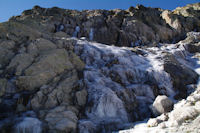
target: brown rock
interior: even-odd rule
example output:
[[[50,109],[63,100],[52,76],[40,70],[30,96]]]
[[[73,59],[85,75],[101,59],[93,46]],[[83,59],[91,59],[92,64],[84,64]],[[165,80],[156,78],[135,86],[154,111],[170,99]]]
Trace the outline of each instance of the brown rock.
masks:
[[[30,66],[30,67],[25,70],[25,76],[20,76],[18,79],[17,83],[20,88],[23,88],[27,90],[33,90],[36,88],[38,88],[43,85],[50,81],[52,78],[64,71],[73,69],[73,66],[69,60],[69,58],[67,53],[68,52],[63,49],[56,49],[44,53],[35,60],[37,61]]]

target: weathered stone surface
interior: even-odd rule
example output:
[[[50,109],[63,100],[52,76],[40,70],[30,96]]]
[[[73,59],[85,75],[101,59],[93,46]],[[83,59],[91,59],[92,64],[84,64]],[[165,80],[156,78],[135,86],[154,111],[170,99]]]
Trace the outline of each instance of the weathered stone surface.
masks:
[[[76,70],[80,71],[84,69],[85,65],[83,61],[81,61],[79,57],[74,53],[73,52],[69,52],[69,59],[74,66]]]
[[[2,41],[0,44],[0,47],[3,48],[11,50],[15,47],[15,42],[11,40],[4,40],[6,41]]]
[[[3,96],[3,95],[9,93],[7,94],[12,94],[16,93],[16,89],[13,83],[7,79],[5,78],[0,78],[0,97]]]
[[[152,106],[152,112],[153,112],[155,116],[160,115],[167,112],[171,111],[173,108],[173,103],[167,96],[163,95],[158,95],[160,96],[157,96]]]
[[[180,42],[184,44],[185,44],[186,49],[191,53],[193,53],[200,52],[200,42],[199,44],[200,38],[200,34],[195,32],[189,32],[188,34],[187,32],[187,37],[182,41]]]
[[[0,79],[0,97],[4,95],[6,91],[7,84],[7,80],[5,79]]]
[[[56,7],[47,9],[39,7],[28,10],[23,12],[21,16],[11,18],[12,21],[17,21],[26,25],[41,32],[50,34],[53,32],[59,32],[54,35],[60,37],[66,36],[62,32],[66,33],[70,36],[78,37],[79,38],[83,36],[87,37],[90,40],[94,40],[101,43],[109,44],[113,44],[119,46],[127,46],[148,44],[162,42],[170,42],[180,40],[185,34],[185,32],[195,30],[199,31],[200,30],[198,26],[200,24],[198,12],[199,10],[199,3],[195,4],[192,4],[180,9],[178,8],[173,11],[164,10],[157,8],[148,8],[141,5],[133,7],[129,10],[124,10],[116,9],[108,11],[104,10],[85,10],[83,11],[67,10],[56,8]]]
[[[63,132],[67,133],[71,133],[76,132],[78,118],[77,118],[76,114],[70,111],[65,110],[65,107],[61,106],[60,106],[56,107],[56,108],[49,111],[45,118],[45,122],[46,120],[50,129],[50,131]]]
[[[30,27],[19,22],[14,21],[11,21],[3,23],[0,24],[0,28],[1,34],[0,32],[0,37],[4,39],[7,38],[13,41],[20,43],[27,40],[28,39],[33,40],[41,36],[41,33],[37,30]]]
[[[30,66],[34,59],[32,55],[24,53],[25,54],[19,54],[14,57],[11,61],[7,68],[9,71],[14,72],[15,72],[15,75],[19,75],[17,76],[21,75],[24,70],[29,66]]]
[[[96,131],[96,126],[93,122],[89,121],[80,121],[79,124],[80,122],[79,127],[79,132],[84,132],[95,133]]]
[[[54,44],[50,41],[42,38],[39,38],[33,41],[33,42],[28,45],[27,49],[28,53],[29,53],[34,56],[39,55],[37,54],[42,54],[40,53],[46,51],[56,49],[56,45]]]
[[[188,51],[192,53],[199,52],[200,52],[200,43],[196,43],[194,44],[188,44]]]
[[[14,53],[10,50],[3,47],[0,47],[0,68],[2,68],[6,66],[14,55]]]
[[[175,89],[177,89],[183,92],[185,92],[185,88],[184,86],[186,85],[193,84],[197,83],[198,77],[199,77],[197,73],[193,70],[185,66],[178,62],[178,60],[173,56],[175,55],[171,55],[167,54],[164,58],[164,70],[168,73],[169,73],[172,79]],[[191,78],[188,78],[189,77]]]
[[[68,35],[64,32],[60,31],[61,32],[57,32],[53,35],[56,37],[61,38],[66,38],[71,36]]]
[[[54,50],[45,52],[37,58],[35,63],[33,63],[30,67],[25,70],[25,76],[20,76],[17,82],[18,86],[27,90],[33,90],[36,88],[38,88],[44,84],[48,83],[53,77],[60,73],[66,71],[64,70],[69,70],[73,69],[73,66],[69,59],[67,52],[63,49],[56,49]]]
[[[55,88],[50,86],[54,84],[51,84],[46,86],[42,86],[40,89],[40,91],[38,91],[31,101],[31,105],[34,110],[43,109],[47,109],[55,107],[59,104],[65,105],[67,105],[65,106],[72,105],[73,101],[72,102],[73,97],[71,95],[71,91],[77,86],[78,78],[77,72],[75,70],[71,70],[71,72],[68,72],[64,77],[66,78],[62,79],[59,83],[55,83],[58,84]],[[78,98],[80,98],[79,96]],[[84,96],[83,98],[85,98]],[[81,102],[83,102],[82,100]]]
[[[83,106],[86,104],[87,100],[87,91],[83,89],[83,90],[76,92],[76,98],[78,105]]]

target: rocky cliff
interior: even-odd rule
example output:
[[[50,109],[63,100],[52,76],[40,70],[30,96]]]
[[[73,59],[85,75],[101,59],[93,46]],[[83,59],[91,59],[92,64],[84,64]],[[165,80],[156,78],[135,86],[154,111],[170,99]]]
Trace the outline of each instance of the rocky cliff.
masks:
[[[106,11],[108,10],[86,10],[82,11],[70,10],[61,9],[56,7],[47,9],[36,6],[32,9],[23,12],[21,16],[13,17],[10,19],[9,23],[14,26],[13,23],[19,23],[37,30],[43,33],[48,33],[48,34],[57,32],[62,31],[66,33],[70,36],[78,37],[79,38],[84,36],[91,40],[106,44],[120,46],[154,45],[157,45],[159,42],[164,43],[174,43],[184,38],[187,32],[192,31],[200,31],[199,25],[200,25],[199,16],[199,3],[180,8],[178,8],[172,11],[159,9],[160,8],[148,8],[141,5],[124,10],[117,9]]]
[[[60,9],[55,7],[46,9],[36,6],[33,9],[24,11],[21,16],[12,17],[9,21],[0,24],[0,132],[5,133],[13,132],[22,133],[73,133],[77,132],[84,133],[106,132],[118,131],[124,129],[131,128],[135,122],[167,113],[173,109],[173,104],[179,100],[185,98],[196,89],[199,75],[200,32],[200,3],[196,3],[170,11],[154,8],[148,8],[143,6],[131,7],[127,10],[87,10],[81,11]],[[195,115],[191,117],[180,118],[181,122],[178,121],[176,126],[181,126],[186,118],[193,119],[197,117],[200,113],[198,98],[194,104],[188,107],[188,111],[193,111]],[[199,97],[199,92],[197,88],[197,96],[194,97]],[[156,117],[153,121],[157,121]],[[166,122],[168,119],[162,121]]]

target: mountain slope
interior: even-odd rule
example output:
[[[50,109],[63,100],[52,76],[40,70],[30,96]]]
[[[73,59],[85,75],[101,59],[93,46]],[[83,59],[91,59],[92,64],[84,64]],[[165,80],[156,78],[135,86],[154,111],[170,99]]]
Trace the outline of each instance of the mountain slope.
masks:
[[[200,4],[197,3],[170,11],[160,9],[148,8],[142,6],[132,7],[127,10],[112,10],[108,11],[104,10],[79,11],[54,8],[47,9],[36,6],[32,9],[23,12],[21,16],[12,17],[9,21],[0,24],[0,132],[35,133],[47,132],[51,133],[70,132],[90,133],[97,132],[110,132],[130,128],[134,122],[149,118],[155,115],[151,106],[158,95],[165,95],[175,102],[187,96],[198,81],[199,75],[197,70],[200,50],[200,32],[189,32],[194,30],[199,31],[199,10]],[[197,108],[197,115],[199,115],[199,108]],[[183,41],[178,41],[184,37]]]

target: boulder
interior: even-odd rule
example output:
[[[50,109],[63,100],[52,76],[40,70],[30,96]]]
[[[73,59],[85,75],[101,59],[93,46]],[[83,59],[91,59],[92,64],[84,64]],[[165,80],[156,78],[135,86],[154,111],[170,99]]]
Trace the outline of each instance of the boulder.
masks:
[[[166,113],[172,110],[173,108],[173,103],[167,96],[163,95],[158,95],[160,96],[157,96],[151,108],[154,115],[156,116],[160,115],[164,113]]]

